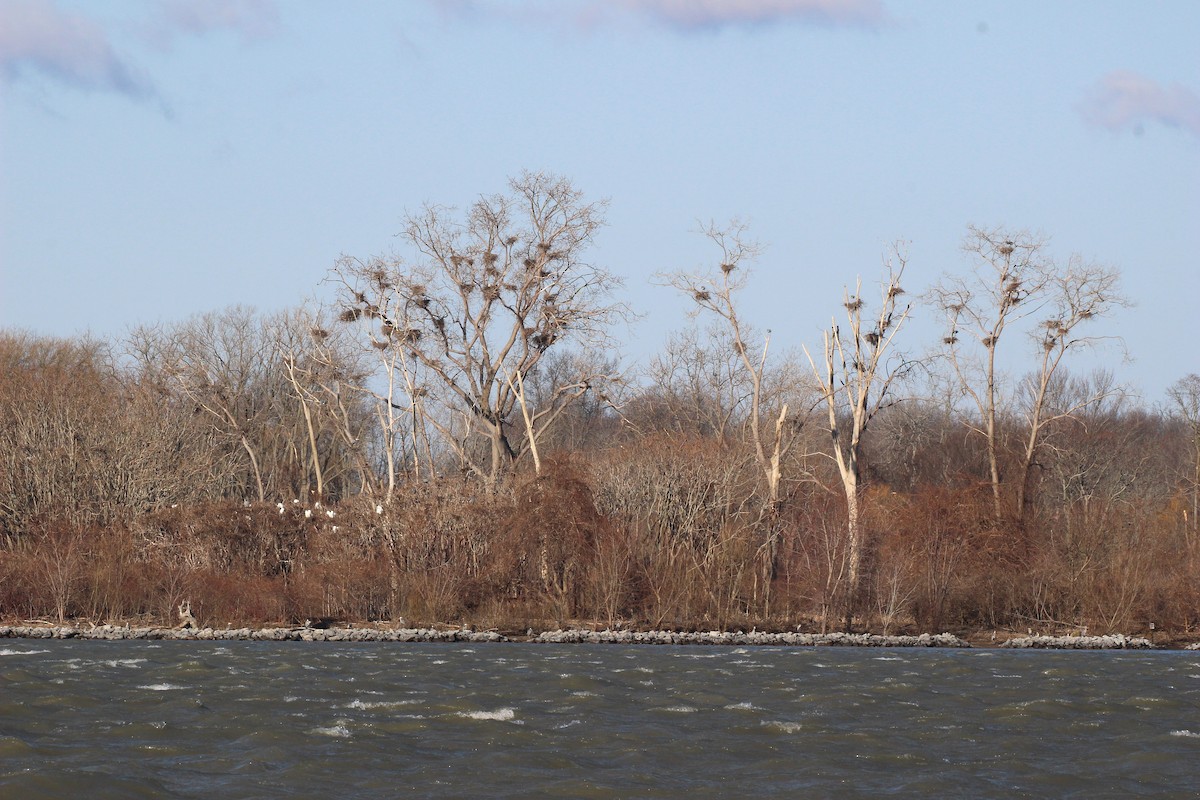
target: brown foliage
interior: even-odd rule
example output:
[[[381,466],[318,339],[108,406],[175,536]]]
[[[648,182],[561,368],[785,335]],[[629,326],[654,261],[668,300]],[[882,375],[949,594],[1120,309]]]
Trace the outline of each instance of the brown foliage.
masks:
[[[500,535],[490,548],[488,579],[504,593],[515,598],[532,594],[546,596],[560,620],[579,616],[584,588],[595,554],[597,542],[606,535],[606,522],[596,509],[591,489],[581,472],[564,458],[547,462],[544,474],[520,480],[515,490],[512,511],[501,527]]]
[[[875,570],[877,607],[881,616],[897,615],[911,619],[921,630],[939,630],[986,624],[989,606],[985,599],[990,581],[1005,563],[995,550],[996,540],[1004,541],[1007,537],[995,537],[985,496],[938,486],[925,486],[911,495],[878,497],[868,508],[872,527],[879,531]]]

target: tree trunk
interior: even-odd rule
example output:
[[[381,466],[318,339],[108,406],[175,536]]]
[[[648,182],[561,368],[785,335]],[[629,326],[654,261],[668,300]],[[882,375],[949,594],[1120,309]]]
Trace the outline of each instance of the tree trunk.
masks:
[[[863,555],[863,549],[859,502],[858,476],[852,471],[843,476],[843,483],[847,504],[847,579],[845,617],[845,623],[847,631],[851,629],[853,617],[859,593]]]
[[[1001,478],[998,463],[998,451],[994,401],[988,411],[988,417],[986,423],[987,451],[993,500],[993,513],[997,522],[1003,517],[1003,510],[1001,484]]]
[[[491,444],[491,470],[488,482],[491,489],[495,489],[501,475],[509,472],[515,461],[515,453],[503,429],[503,423],[489,423]]]
[[[324,487],[322,470],[317,447],[317,442],[311,412],[306,401],[301,397],[300,402],[306,423],[312,458],[312,463],[316,483],[317,497],[324,499]]]
[[[265,502],[265,489],[257,457],[249,443],[247,437],[243,434],[240,439],[241,443],[251,462],[254,475],[256,482],[259,502]]]
[[[996,416],[995,355],[995,338],[988,347],[986,427],[987,451],[993,498],[993,510],[995,519],[998,523],[1003,517],[1003,509],[1001,487],[1001,478],[998,463],[998,452]],[[997,336],[994,329],[993,337]]]

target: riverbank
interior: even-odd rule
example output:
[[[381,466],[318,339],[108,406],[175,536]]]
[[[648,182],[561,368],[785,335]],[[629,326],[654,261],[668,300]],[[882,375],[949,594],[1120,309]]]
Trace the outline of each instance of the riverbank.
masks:
[[[1021,636],[998,642],[972,642],[949,633],[910,635],[881,635],[865,633],[733,632],[714,631],[702,632],[560,629],[515,634],[459,628],[298,627],[184,628],[140,627],[121,625],[74,626],[32,625],[0,625],[0,638],[37,639],[223,641],[388,642],[467,642],[471,643],[520,642],[535,644],[598,644],[659,645],[912,648],[917,647],[961,648],[982,647],[1024,649],[1094,650],[1103,649],[1179,649],[1200,650],[1200,643],[1156,645],[1148,639],[1120,634],[1097,636]]]

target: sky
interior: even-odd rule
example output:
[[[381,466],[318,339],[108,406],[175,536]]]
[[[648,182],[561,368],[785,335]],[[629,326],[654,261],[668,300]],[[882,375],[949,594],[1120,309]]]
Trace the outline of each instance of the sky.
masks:
[[[1076,368],[1109,367],[1152,405],[1177,378],[1200,369],[1200,54],[1200,2],[1017,1],[945,3],[886,0],[415,0],[343,3],[257,0],[0,0],[0,327],[44,334],[118,336],[134,324],[176,321],[238,303],[272,311],[333,296],[327,273],[342,253],[363,257],[401,250],[402,217],[429,202],[464,208],[527,168],[565,174],[591,199],[608,198],[608,215],[590,258],[625,278],[623,297],[643,317],[614,333],[630,362],[644,361],[687,321],[688,301],[653,281],[660,271],[703,268],[719,259],[698,228],[740,218],[763,248],[741,300],[743,317],[771,334],[775,349],[817,345],[848,284],[877,280],[890,244],[906,242],[910,296],[971,264],[960,248],[969,225],[1039,231],[1057,260],[1078,256],[1119,270],[1131,307],[1095,324],[1095,333],[1123,339],[1077,362]],[[900,343],[917,352],[942,336],[938,312],[918,306]],[[1025,369],[1024,343],[1013,342],[1008,369]]]

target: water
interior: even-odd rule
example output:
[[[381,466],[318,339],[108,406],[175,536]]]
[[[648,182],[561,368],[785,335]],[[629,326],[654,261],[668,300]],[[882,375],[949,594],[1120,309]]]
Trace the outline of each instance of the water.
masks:
[[[1194,797],[1200,788],[1200,652],[1080,652],[491,645],[4,641],[0,641],[0,797],[366,798],[385,797],[923,797]]]

